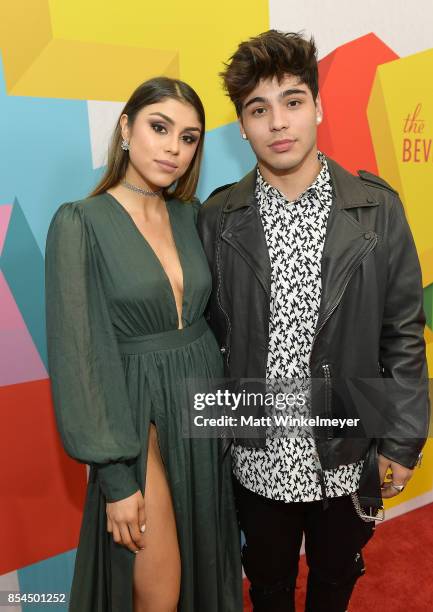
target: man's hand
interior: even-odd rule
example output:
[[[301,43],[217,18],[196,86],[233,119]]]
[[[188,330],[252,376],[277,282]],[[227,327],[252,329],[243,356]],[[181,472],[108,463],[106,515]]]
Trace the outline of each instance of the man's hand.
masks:
[[[142,493],[139,489],[136,493],[124,499],[114,502],[106,504],[107,524],[107,531],[113,535],[113,540],[135,553],[144,548],[145,513],[144,500]]]
[[[412,476],[414,470],[405,467],[391,460],[384,456],[379,454],[378,457],[378,464],[381,486],[382,499],[391,498],[399,494],[399,491],[392,486],[392,484],[397,485],[406,485]],[[387,474],[389,468],[390,473]]]

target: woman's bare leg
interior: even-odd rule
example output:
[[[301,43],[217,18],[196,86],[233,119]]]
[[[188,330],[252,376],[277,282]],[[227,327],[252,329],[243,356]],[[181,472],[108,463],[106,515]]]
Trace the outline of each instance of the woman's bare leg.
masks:
[[[173,506],[164,466],[158,443],[156,427],[151,423],[149,431],[149,443],[146,473],[146,481],[144,497],[146,516],[146,527],[144,539],[144,550],[140,550],[135,556],[133,585],[134,603],[134,612],[176,612],[180,589],[181,564]]]

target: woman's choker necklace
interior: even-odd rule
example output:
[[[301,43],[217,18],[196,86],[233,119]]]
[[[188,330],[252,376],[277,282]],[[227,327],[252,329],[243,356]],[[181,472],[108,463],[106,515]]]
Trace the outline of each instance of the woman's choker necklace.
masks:
[[[154,191],[144,189],[140,187],[134,185],[130,183],[123,179],[120,183],[128,189],[142,195],[149,196],[157,197],[158,196],[162,193],[162,189],[161,189]]]

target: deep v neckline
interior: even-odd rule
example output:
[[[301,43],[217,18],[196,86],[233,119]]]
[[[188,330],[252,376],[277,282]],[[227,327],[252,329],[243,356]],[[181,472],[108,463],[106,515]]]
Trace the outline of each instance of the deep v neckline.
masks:
[[[112,194],[106,191],[105,193],[124,213],[130,221],[137,234],[139,235],[156,262],[162,273],[170,291],[177,319],[177,329],[184,329],[184,308],[185,286],[185,275],[181,252],[178,243],[176,236],[176,232],[172,218],[171,201],[166,201],[166,204],[171,232],[175,249],[177,254],[182,274],[182,288],[180,321],[174,289],[169,277],[160,259],[153,248],[138,227],[130,213],[126,209]],[[179,322],[183,326],[179,328]]]

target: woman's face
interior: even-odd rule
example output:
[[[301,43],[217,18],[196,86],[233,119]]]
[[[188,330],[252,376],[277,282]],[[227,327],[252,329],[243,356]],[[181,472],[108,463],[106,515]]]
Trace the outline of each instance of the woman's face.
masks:
[[[202,131],[202,127],[196,111],[189,103],[167,98],[160,102],[143,107],[137,114],[131,129],[127,123],[127,115],[122,115],[120,122],[122,130],[122,136],[130,143],[129,160],[132,167],[143,179],[149,187],[158,188],[165,188],[181,177],[187,170],[193,158],[199,143]]]

